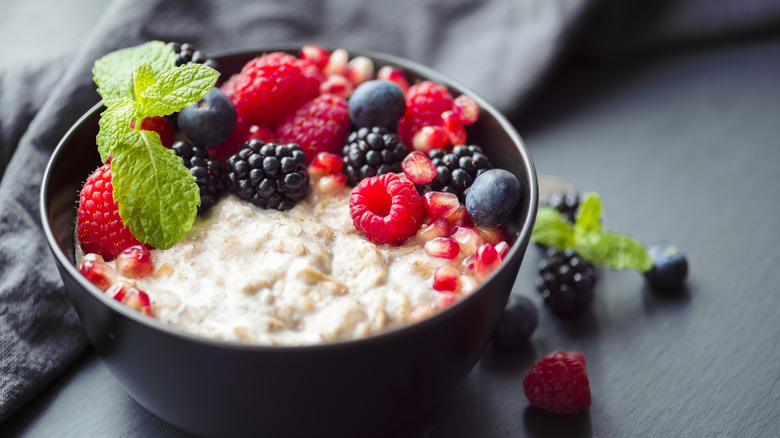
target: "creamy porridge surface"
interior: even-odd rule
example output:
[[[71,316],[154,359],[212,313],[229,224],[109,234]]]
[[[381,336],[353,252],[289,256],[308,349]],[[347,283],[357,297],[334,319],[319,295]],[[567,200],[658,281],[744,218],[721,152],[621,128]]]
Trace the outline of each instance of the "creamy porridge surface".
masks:
[[[345,189],[335,195],[319,198],[313,194],[286,212],[260,209],[230,194],[211,209],[206,217],[197,219],[191,231],[170,250],[152,250],[155,272],[142,279],[124,279],[148,293],[157,318],[189,332],[217,339],[275,345],[303,345],[359,338],[400,327],[425,317],[434,312],[443,295],[432,288],[432,275],[437,267],[450,261],[428,256],[413,237],[400,246],[371,244],[352,224],[348,206],[349,191]],[[463,276],[461,293],[469,293],[477,284],[472,276]]]

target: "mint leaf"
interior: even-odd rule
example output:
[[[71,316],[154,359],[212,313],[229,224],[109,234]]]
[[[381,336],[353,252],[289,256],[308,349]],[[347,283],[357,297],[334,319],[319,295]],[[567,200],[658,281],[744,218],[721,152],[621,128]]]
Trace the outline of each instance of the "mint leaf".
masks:
[[[602,212],[602,204],[599,196],[595,193],[589,193],[581,203],[576,213],[575,220],[576,226],[587,232],[600,231],[602,227],[600,223],[600,220]]]
[[[150,63],[144,63],[135,71],[134,78],[134,92],[135,98],[143,107],[144,100],[142,96],[142,93],[156,82],[156,81],[152,67]]]
[[[643,244],[630,237],[614,233],[576,233],[573,249],[578,252],[582,258],[591,263],[615,269],[636,269],[643,272],[652,268],[653,263]]]
[[[134,86],[134,73],[143,63],[149,63],[157,79],[165,72],[175,67],[175,56],[173,50],[161,41],[152,41],[137,46],[118,50],[104,56],[96,61],[93,68],[93,78],[98,87],[98,91],[104,101],[123,98],[135,99]]]
[[[102,162],[106,162],[108,156],[112,154],[115,148],[124,141],[126,133],[131,131],[130,125],[130,121],[135,119],[140,108],[140,104],[134,100],[121,98],[110,101],[111,105],[102,113],[99,122],[100,129],[97,138],[98,149]]]
[[[134,236],[141,241],[162,249],[167,249],[174,245],[192,227],[200,201],[198,188],[194,177],[172,150],[163,147],[156,132],[141,130],[133,130],[126,135],[121,147],[116,148],[112,166],[114,192],[114,199],[118,202],[120,215]]]
[[[538,211],[534,228],[531,237],[531,241],[550,247],[566,249],[574,244],[574,226],[564,218],[558,210],[550,206],[541,206]]]
[[[193,104],[210,91],[217,81],[219,74],[215,69],[199,64],[188,64],[169,70],[159,77],[156,83],[140,93],[144,100],[142,111],[143,116],[162,116],[167,115]]]

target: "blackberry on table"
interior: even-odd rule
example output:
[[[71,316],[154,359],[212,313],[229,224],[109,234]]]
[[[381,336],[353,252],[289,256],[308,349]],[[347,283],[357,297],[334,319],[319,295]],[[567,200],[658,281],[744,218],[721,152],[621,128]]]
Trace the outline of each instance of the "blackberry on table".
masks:
[[[576,212],[580,204],[580,197],[578,192],[573,192],[555,191],[547,198],[542,200],[542,205],[546,205],[551,206],[556,209],[562,214],[564,218],[573,223],[575,222]]]
[[[172,148],[176,154],[183,159],[185,165],[195,177],[200,192],[201,204],[198,208],[198,215],[204,215],[208,210],[212,206],[218,202],[227,189],[227,184],[222,164],[218,160],[210,159],[206,148],[194,145],[186,141],[183,140],[175,142]]]
[[[435,149],[429,152],[428,156],[436,167],[437,175],[430,183],[421,187],[421,192],[434,191],[453,193],[457,195],[462,204],[465,200],[465,193],[472,184],[475,178],[485,171],[491,169],[492,165],[480,147],[475,145],[460,145],[454,147],[451,153],[443,149]]]
[[[574,251],[570,249],[563,251],[552,247],[547,249],[545,256],[539,262],[539,274],[536,280],[537,288],[543,295],[545,304],[550,306],[553,311],[560,316],[569,317],[579,314],[593,298],[593,291],[596,281],[594,266],[585,261]]]
[[[176,65],[179,66],[192,63],[202,64],[214,69],[218,69],[218,63],[214,60],[209,58],[202,52],[196,49],[193,44],[189,43],[169,42],[168,45],[174,51],[175,55]]]
[[[300,146],[294,143],[285,144],[267,143],[254,139],[246,142],[236,154],[230,156],[226,162],[227,178],[230,191],[242,199],[246,200],[262,208],[275,209],[282,211],[290,209],[299,201],[305,197],[308,178],[306,170],[306,157]]]
[[[407,153],[407,146],[398,139],[397,135],[382,127],[364,127],[350,133],[342,152],[344,163],[343,171],[346,175],[350,185],[355,186],[362,180],[366,178],[389,173],[398,173],[402,171],[401,164]]]

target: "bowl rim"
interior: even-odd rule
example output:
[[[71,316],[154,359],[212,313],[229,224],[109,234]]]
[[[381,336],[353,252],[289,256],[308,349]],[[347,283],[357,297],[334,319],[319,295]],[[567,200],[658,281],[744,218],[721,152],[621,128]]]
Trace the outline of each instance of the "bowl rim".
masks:
[[[291,353],[358,348],[365,344],[392,340],[399,337],[413,336],[413,332],[423,330],[457,309],[466,306],[466,302],[476,299],[477,294],[491,293],[484,289],[501,270],[510,264],[506,262],[484,279],[476,289],[446,308],[420,320],[397,328],[360,338],[316,344],[296,345],[273,345],[237,342],[211,338],[189,332],[138,312],[109,297],[83,276],[60,248],[52,230],[47,202],[49,191],[49,182],[54,166],[71,136],[91,118],[97,115],[103,107],[102,99],[80,117],[59,140],[46,165],[41,182],[39,201],[40,217],[48,245],[61,266],[83,288],[105,305],[137,323],[168,336],[210,347],[240,351]],[[446,75],[414,61],[377,51],[342,47],[349,52],[351,58],[358,56],[366,56],[383,64],[393,65],[443,85],[462,94],[468,94],[479,106],[480,112],[488,111],[515,145],[524,163],[528,163],[528,168],[521,167],[529,176],[529,199],[522,201],[530,202],[529,213],[523,220],[516,239],[505,258],[505,262],[520,256],[521,236],[527,235],[529,239],[535,222],[539,199],[537,174],[531,154],[521,137],[503,114],[471,89]],[[254,57],[273,52],[297,53],[303,45],[280,44],[263,46],[256,49],[216,52],[211,58],[218,60],[231,57]],[[325,46],[321,46],[330,52],[335,49]]]

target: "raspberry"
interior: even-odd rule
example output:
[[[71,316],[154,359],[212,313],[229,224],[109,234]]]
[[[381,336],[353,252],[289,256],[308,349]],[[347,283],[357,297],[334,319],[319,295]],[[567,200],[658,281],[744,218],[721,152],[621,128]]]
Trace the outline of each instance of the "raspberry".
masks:
[[[112,260],[127,247],[141,244],[131,233],[128,227],[124,225],[118,210],[118,205],[113,199],[112,173],[109,164],[104,164],[88,177],[81,190],[77,215],[77,235],[83,252],[101,255],[107,261]]]
[[[232,98],[239,117],[245,117],[251,124],[275,126],[291,114],[307,100],[316,97],[319,93],[319,83],[316,88],[312,86],[315,81],[305,74],[298,59],[290,55],[278,52],[274,52],[254,59],[245,65],[233,89]]]
[[[445,87],[430,81],[424,81],[409,88],[406,98],[407,107],[399,125],[399,137],[407,145],[413,144],[413,140],[416,133],[425,126],[443,126],[443,120],[441,114],[453,109],[453,98]]]
[[[141,119],[140,129],[144,130],[153,131],[159,135],[162,145],[167,148],[171,148],[174,141],[174,134],[173,129],[170,123],[166,118],[159,116],[147,117]],[[135,120],[130,121],[130,128],[135,129]]]
[[[365,234],[368,239],[377,243],[391,243],[400,244],[417,232],[422,221],[422,200],[416,191],[413,183],[393,173],[364,179],[352,190],[349,200],[350,212],[354,226]]]
[[[588,408],[591,403],[591,397],[585,357],[580,351],[565,352],[560,350],[555,350],[543,357],[533,365],[526,375],[523,382],[524,391],[531,404],[554,413],[565,414],[575,414]]]
[[[351,133],[347,139],[347,143],[342,150],[344,165],[342,171],[347,175],[349,184],[355,186],[365,178],[391,173],[398,173],[402,171],[401,164],[407,153],[407,148],[394,134],[382,127],[363,127]]]
[[[275,132],[276,140],[281,143],[296,143],[300,145],[307,157],[308,163],[320,152],[326,152],[338,154],[342,148],[349,132],[350,121],[347,103],[343,98],[330,94],[324,94],[305,103],[279,125]]]

